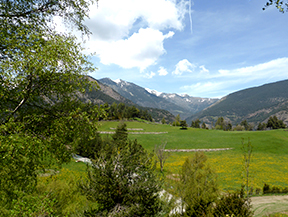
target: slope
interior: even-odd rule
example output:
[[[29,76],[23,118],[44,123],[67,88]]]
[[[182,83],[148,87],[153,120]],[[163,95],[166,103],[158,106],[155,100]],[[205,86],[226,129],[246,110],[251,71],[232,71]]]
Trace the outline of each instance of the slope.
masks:
[[[186,119],[188,123],[198,118],[206,123],[210,123],[216,120],[221,116],[227,121],[229,121],[233,124],[239,123],[245,119],[249,122],[255,125],[259,123],[267,120],[270,116],[275,115],[280,119],[284,121],[287,126],[288,122],[288,80],[285,80],[277,82],[267,84],[257,87],[250,88],[232,93],[218,101],[218,102],[198,113]]]

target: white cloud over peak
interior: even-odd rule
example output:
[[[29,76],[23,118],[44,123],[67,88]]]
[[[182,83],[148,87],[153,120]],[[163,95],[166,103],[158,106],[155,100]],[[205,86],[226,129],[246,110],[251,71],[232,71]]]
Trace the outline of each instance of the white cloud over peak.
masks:
[[[193,72],[193,71],[195,68],[197,66],[191,63],[186,59],[184,59],[180,61],[176,64],[176,68],[175,71],[172,72],[172,74],[177,75],[181,75],[185,72]]]
[[[130,38],[126,39],[122,39],[117,41],[111,42],[103,42],[98,45],[98,55],[101,61],[101,63],[107,65],[112,64],[116,64],[124,68],[128,68],[137,67],[143,70],[149,66],[154,64],[161,55],[165,53],[165,50],[163,46],[163,40],[171,37],[175,34],[172,32],[170,32],[165,35],[161,32],[150,28],[145,29],[140,29],[139,32],[133,34]]]
[[[158,72],[160,77],[161,76],[166,76],[168,73],[166,69],[164,67],[160,66]]]
[[[100,59],[101,63],[107,65],[112,64],[116,64],[124,68],[130,68],[137,67],[143,70],[154,64],[160,56],[166,52],[164,48],[164,40],[173,37],[174,33],[173,30],[165,34],[161,31],[172,29],[181,31],[184,27],[184,17],[186,13],[187,2],[184,0],[179,1],[171,0],[148,0],[144,1],[126,0],[107,0],[103,1],[99,1],[98,6],[94,5],[90,8],[90,19],[85,22],[92,33],[87,45],[89,53],[95,52]]]

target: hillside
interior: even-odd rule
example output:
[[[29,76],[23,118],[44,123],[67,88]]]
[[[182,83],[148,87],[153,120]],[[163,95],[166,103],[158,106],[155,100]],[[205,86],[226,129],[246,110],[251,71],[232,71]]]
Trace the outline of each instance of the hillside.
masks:
[[[286,125],[288,124],[288,80],[281,81],[267,84],[257,87],[250,88],[232,93],[223,98],[213,105],[194,115],[186,119],[188,123],[198,118],[206,123],[216,122],[217,118],[221,116],[227,121],[229,121],[234,125],[246,119],[247,121],[256,125],[260,122],[266,121],[270,116],[275,115],[280,119],[283,120]]]
[[[173,122],[175,118],[174,115],[167,111],[162,109],[147,107],[140,106],[134,103],[130,100],[122,96],[110,87],[102,83],[90,76],[89,75],[89,80],[97,82],[100,88],[101,89],[94,89],[90,91],[85,91],[87,92],[83,95],[79,96],[83,101],[87,102],[91,102],[100,105],[106,103],[110,105],[114,103],[118,104],[122,102],[123,103],[129,106],[134,106],[139,109],[143,110],[147,110],[149,114],[151,114],[152,118],[156,121],[160,121],[164,117],[166,121],[171,122]]]
[[[100,82],[109,86],[124,97],[130,100],[136,104],[144,107],[148,107],[162,109],[166,110],[170,112],[174,115],[180,114],[180,118],[184,119],[199,111],[200,111],[209,106],[218,100],[218,99],[201,98],[197,97],[193,97],[186,95],[181,96],[177,94],[172,94],[160,93],[160,94],[155,91],[150,90],[146,88],[141,87],[132,83],[121,80],[113,81],[108,78],[104,78],[99,80]]]

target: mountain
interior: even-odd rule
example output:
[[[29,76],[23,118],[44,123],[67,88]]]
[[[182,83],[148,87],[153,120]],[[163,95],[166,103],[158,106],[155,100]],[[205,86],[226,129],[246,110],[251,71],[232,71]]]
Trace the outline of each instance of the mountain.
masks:
[[[173,122],[175,118],[174,115],[167,111],[162,109],[147,107],[140,106],[134,103],[130,100],[122,96],[117,92],[107,85],[106,85],[102,83],[90,76],[88,76],[88,79],[97,83],[99,87],[99,89],[94,89],[90,91],[86,90],[85,94],[80,94],[79,92],[79,97],[85,102],[91,102],[95,104],[101,105],[102,104],[107,103],[110,105],[114,103],[119,104],[119,103],[123,103],[129,106],[134,106],[139,109],[143,110],[147,110],[149,114],[151,114],[152,118],[156,121],[161,121],[163,117],[164,117],[166,121],[171,122]]]
[[[147,87],[146,89],[147,91],[157,96],[165,99],[172,103],[173,103],[180,106],[185,109],[189,110],[190,113],[194,114],[203,110],[204,109],[217,102],[220,99],[214,98],[208,98],[192,97],[187,94],[180,95],[173,93],[174,94],[168,93],[162,93],[151,90],[150,91]]]
[[[166,110],[170,112],[174,115],[180,114],[180,118],[184,119],[216,102],[219,99],[213,99],[193,97],[186,95],[181,96],[176,94],[172,94],[160,93],[144,88],[132,83],[118,79],[119,80],[113,81],[108,78],[103,78],[98,81],[109,86],[121,95],[126,98],[130,100],[136,104],[144,107],[148,107],[162,109]]]
[[[276,115],[279,119],[283,120],[286,125],[288,125],[288,80],[285,80],[277,82],[267,84],[257,87],[250,88],[235,92],[228,95],[209,107],[198,113],[186,119],[188,123],[198,118],[206,123],[215,123],[218,117],[224,117],[224,120],[229,121],[235,125],[246,119],[248,122],[254,124],[255,126],[260,122],[266,122],[270,116]]]

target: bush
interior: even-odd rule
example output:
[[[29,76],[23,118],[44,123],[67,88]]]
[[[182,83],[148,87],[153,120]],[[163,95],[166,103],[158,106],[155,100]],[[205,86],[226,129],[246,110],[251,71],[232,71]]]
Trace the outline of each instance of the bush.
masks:
[[[255,193],[257,195],[259,195],[261,191],[261,189],[260,188],[256,188]]]
[[[270,190],[270,186],[268,184],[264,183],[263,190],[263,194],[266,194],[272,192]]]
[[[253,216],[253,212],[251,209],[252,207],[249,200],[247,204],[246,198],[244,198],[244,188],[242,187],[240,191],[237,191],[233,193],[229,193],[224,195],[218,200],[216,202],[214,210],[214,216],[227,216],[244,217],[242,216],[248,217]]]

